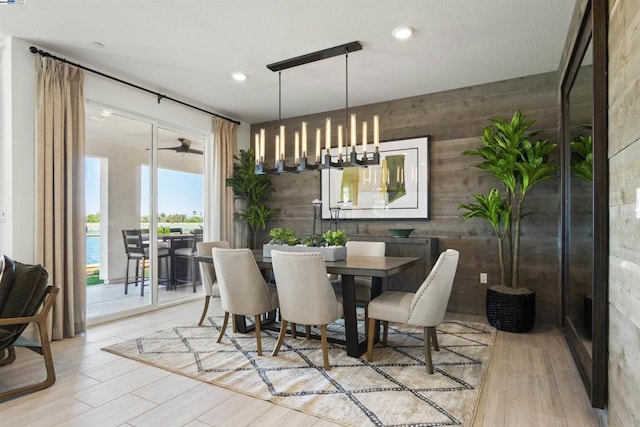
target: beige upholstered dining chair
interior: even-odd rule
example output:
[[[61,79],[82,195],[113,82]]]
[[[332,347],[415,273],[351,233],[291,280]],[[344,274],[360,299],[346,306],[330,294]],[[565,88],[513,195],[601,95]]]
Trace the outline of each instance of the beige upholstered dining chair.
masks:
[[[431,344],[439,352],[436,331],[436,326],[444,319],[459,259],[459,251],[449,249],[441,254],[431,271],[416,293],[396,291],[385,292],[369,302],[368,336],[373,337],[376,319],[383,322],[383,344],[387,344],[388,321],[412,325],[424,327],[424,340],[425,362],[428,372],[433,375],[433,365],[431,355]],[[367,360],[372,362],[373,342],[371,338],[368,342]]]
[[[385,242],[363,241],[347,241],[346,245],[347,251],[347,258],[351,257],[372,256],[385,256],[386,246]],[[354,281],[356,302],[365,303],[365,323],[368,316],[368,309],[367,304],[371,298],[372,281],[371,277],[361,276],[355,276]],[[337,294],[340,295],[342,291],[340,277],[337,280],[331,281]]]
[[[343,308],[342,301],[337,298],[328,278],[326,268],[321,254],[313,252],[303,253],[276,251],[272,251],[271,255],[274,274],[280,302],[280,312],[282,319],[281,328],[277,344],[273,351],[273,356],[276,356],[284,340],[288,323],[292,323],[292,334],[295,334],[295,324],[314,325],[320,325],[324,367],[325,371],[330,369],[328,356],[327,325],[343,316]]]
[[[200,262],[199,265],[201,278],[203,287],[203,291],[205,295],[205,299],[203,311],[199,321],[198,326],[202,326],[207,313],[211,297],[220,297],[219,288],[213,263]],[[197,242],[197,255],[210,255],[214,247],[229,249],[230,247],[229,242],[225,241],[212,241],[210,242]]]
[[[213,247],[212,251],[213,261],[220,293],[221,305],[225,312],[223,324],[217,342],[221,342],[228,323],[229,315],[253,315],[255,322],[255,331],[258,357],[262,355],[261,332],[261,315],[273,311],[278,308],[278,295],[275,288],[268,286],[262,275],[250,249],[226,249]]]

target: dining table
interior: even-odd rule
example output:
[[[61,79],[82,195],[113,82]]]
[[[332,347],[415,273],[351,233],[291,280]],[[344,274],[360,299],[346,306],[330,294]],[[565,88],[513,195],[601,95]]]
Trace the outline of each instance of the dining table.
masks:
[[[385,284],[390,277],[412,267],[422,260],[418,257],[390,257],[352,256],[340,261],[325,261],[327,273],[337,274],[341,275],[341,279],[345,333],[345,339],[337,341],[345,345],[347,354],[352,357],[359,357],[366,352],[367,344],[367,339],[360,341],[358,331],[354,276],[367,276],[372,278],[372,286],[371,295],[372,299],[381,294]],[[253,254],[258,266],[268,278],[272,267],[271,258],[263,256],[262,250],[254,250]],[[254,329],[246,325],[246,316],[235,316],[237,331],[243,333]],[[211,255],[200,255],[195,257],[196,262],[214,263]],[[264,319],[265,325],[274,322],[275,316],[271,314]],[[373,337],[367,337],[377,342],[379,338],[379,326],[377,326]]]

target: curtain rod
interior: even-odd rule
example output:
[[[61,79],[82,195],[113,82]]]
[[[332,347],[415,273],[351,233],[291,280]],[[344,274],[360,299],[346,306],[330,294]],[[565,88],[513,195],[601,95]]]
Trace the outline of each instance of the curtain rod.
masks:
[[[58,61],[72,65],[79,68],[101,76],[135,88],[137,89],[157,96],[157,102],[160,103],[162,99],[166,99],[182,105],[214,116],[231,122],[240,126],[240,122],[210,111],[201,108],[182,101],[154,91],[121,79],[84,66],[53,55],[32,45],[29,49],[31,53],[54,59]]]

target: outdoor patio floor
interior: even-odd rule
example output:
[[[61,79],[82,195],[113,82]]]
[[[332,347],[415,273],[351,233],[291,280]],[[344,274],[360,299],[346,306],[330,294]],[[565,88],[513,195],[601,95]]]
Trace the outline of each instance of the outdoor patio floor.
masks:
[[[144,297],[140,296],[140,287],[130,283],[127,296],[124,293],[124,283],[112,283],[110,284],[100,284],[87,286],[87,318],[90,319],[100,316],[112,314],[121,311],[125,311],[150,305],[151,289],[148,285],[145,288],[145,293]],[[158,299],[160,305],[171,303],[176,301],[190,299],[194,297],[200,297],[202,292],[201,285],[198,283],[195,294],[193,291],[193,286],[189,283],[177,285],[176,289],[169,290],[163,285],[158,286]]]

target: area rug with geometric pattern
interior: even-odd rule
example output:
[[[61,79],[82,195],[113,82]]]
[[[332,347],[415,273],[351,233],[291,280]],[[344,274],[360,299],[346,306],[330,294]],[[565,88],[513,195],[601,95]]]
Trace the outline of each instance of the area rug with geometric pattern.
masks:
[[[257,357],[254,334],[233,333],[230,324],[221,343],[216,343],[223,314],[219,313],[209,316],[205,327],[192,325],[178,326],[107,347],[103,350],[157,367],[265,400],[348,426],[466,426],[471,424],[495,337],[495,330],[488,325],[458,321],[445,321],[436,328],[441,351],[433,352],[434,374],[430,376],[425,369],[422,329],[390,324],[387,345],[375,344],[373,362],[367,362],[366,357],[350,358],[341,345],[330,343],[329,354],[331,370],[324,370],[320,341],[304,339],[303,327],[297,339],[287,336],[277,357],[272,357],[271,352],[277,340],[277,331],[262,330],[263,356]],[[343,332],[343,324],[339,321],[329,325],[330,335],[339,337]]]

